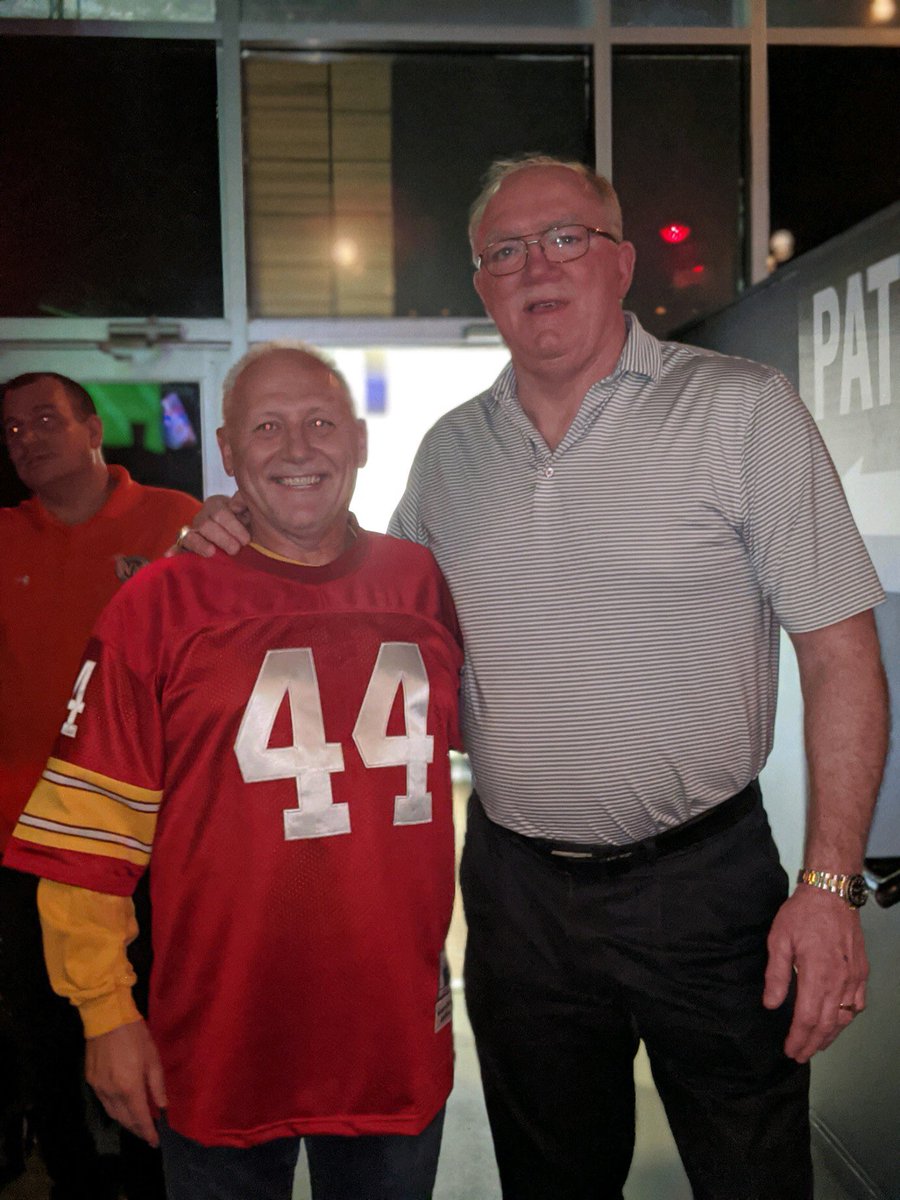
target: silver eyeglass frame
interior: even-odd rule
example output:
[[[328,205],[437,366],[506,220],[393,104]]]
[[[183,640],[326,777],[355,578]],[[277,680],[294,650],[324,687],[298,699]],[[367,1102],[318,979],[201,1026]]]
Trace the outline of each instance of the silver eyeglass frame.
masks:
[[[501,277],[518,273],[526,267],[530,245],[539,245],[546,260],[561,265],[578,260],[586,255],[590,247],[590,235],[581,254],[565,259],[552,259],[547,256],[547,251],[544,241],[550,234],[567,229],[583,229],[586,233],[604,238],[616,245],[621,244],[621,239],[609,232],[595,227],[590,227],[577,222],[549,227],[538,233],[520,237],[507,237],[498,239],[486,245],[474,261],[477,270],[483,269],[494,277]],[[521,265],[510,271],[495,272],[484,262],[484,256],[492,247],[503,243],[520,243],[524,249],[524,255]]]

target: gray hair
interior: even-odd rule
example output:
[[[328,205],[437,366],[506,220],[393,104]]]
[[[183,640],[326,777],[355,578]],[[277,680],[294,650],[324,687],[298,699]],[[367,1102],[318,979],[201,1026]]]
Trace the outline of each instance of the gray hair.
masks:
[[[346,378],[329,356],[316,348],[300,340],[280,339],[270,341],[252,346],[228,371],[223,384],[222,409],[223,423],[227,424],[235,391],[239,378],[250,365],[272,354],[286,350],[302,354],[323,364],[337,379],[346,398],[352,414],[356,417],[356,407]]]
[[[473,261],[476,261],[474,238],[488,204],[509,176],[525,169],[540,167],[560,167],[571,170],[587,182],[609,211],[610,232],[622,238],[622,215],[618,198],[609,180],[581,162],[544,155],[533,154],[510,159],[496,160],[490,167],[484,178],[482,190],[470,208],[468,231],[473,253]]]

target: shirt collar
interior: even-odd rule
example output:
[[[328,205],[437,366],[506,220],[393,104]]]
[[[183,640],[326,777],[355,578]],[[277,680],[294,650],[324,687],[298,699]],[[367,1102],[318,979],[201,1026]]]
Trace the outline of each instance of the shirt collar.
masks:
[[[648,381],[655,382],[660,378],[662,361],[659,339],[645,331],[634,314],[627,311],[624,315],[628,331],[622,351],[614,373],[630,374],[642,377]]]

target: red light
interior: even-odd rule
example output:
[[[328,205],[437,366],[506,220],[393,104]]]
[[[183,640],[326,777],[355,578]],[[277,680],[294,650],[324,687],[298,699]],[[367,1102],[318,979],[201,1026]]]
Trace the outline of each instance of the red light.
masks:
[[[701,264],[697,264],[692,267],[692,272],[695,274],[701,274],[705,271],[705,267]]]
[[[677,244],[683,242],[690,236],[691,230],[689,226],[676,223],[671,223],[659,229],[659,234],[662,239],[669,244]]]

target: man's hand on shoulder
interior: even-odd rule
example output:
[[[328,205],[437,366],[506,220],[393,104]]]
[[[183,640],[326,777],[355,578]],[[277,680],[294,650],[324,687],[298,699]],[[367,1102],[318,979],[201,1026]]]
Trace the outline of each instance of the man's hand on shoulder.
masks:
[[[184,550],[206,557],[212,557],[218,548],[230,555],[234,555],[251,540],[248,527],[249,513],[240,491],[231,496],[214,495],[207,498],[190,526],[182,530],[174,546],[165,555],[169,557]]]
[[[154,1147],[159,1144],[151,1103],[158,1109],[165,1108],[167,1103],[162,1068],[155,1044],[144,1021],[138,1021],[121,1026],[101,1035],[86,1039],[85,1075],[110,1117]]]
[[[785,1045],[785,1054],[801,1063],[808,1061],[815,1053],[831,1044],[865,1006],[866,982],[869,971],[859,913],[839,897],[801,884],[778,912],[768,938],[769,955],[763,1002],[770,1010],[779,1007],[787,996],[795,967],[797,987],[793,1019]]]

